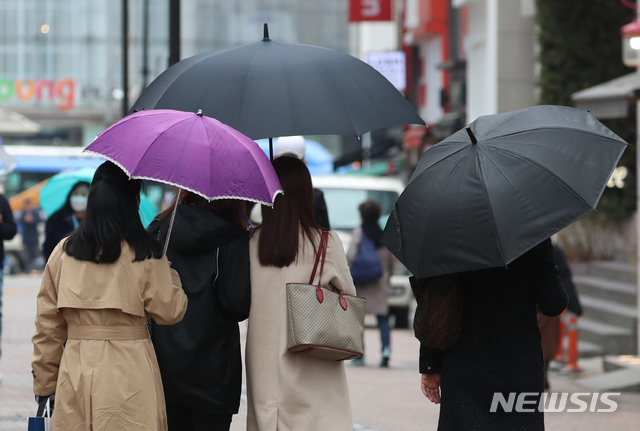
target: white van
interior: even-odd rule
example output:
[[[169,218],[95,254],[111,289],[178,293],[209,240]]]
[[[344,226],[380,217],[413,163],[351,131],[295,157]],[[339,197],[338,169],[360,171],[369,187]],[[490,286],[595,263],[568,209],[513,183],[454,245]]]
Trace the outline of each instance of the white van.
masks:
[[[402,181],[396,178],[386,177],[332,174],[312,177],[313,186],[322,190],[326,201],[331,229],[337,232],[344,246],[346,252],[350,243],[353,229],[359,226],[361,222],[358,207],[361,203],[369,199],[375,199],[382,206],[382,215],[378,223],[383,229],[393,206],[404,189],[404,185]],[[415,300],[410,287],[409,278],[409,273],[400,262],[396,260],[396,269],[391,278],[391,289],[388,300],[391,315],[395,317],[395,327],[407,328],[412,320],[415,309]]]

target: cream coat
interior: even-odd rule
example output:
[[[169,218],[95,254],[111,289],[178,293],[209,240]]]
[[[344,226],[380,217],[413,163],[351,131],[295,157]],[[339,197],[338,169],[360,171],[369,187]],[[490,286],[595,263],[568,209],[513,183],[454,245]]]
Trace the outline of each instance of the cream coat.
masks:
[[[125,243],[118,261],[112,264],[97,264],[72,258],[62,250],[63,240],[54,250],[46,266],[37,300],[36,330],[32,339],[34,346],[32,364],[34,379],[34,394],[39,395],[56,394],[54,414],[54,431],[87,430],[167,430],[164,395],[155,353],[146,329],[146,323],[150,314],[159,324],[172,324],[181,320],[186,310],[187,300],[176,272],[170,269],[166,257],[133,263],[134,254]]]
[[[314,248],[308,240],[304,240],[304,247],[299,251],[297,263],[284,268],[261,266],[258,257],[259,230],[250,240],[252,305],[250,311],[246,347],[247,386],[248,404],[247,431],[339,431],[352,431],[353,425],[344,362],[333,362],[297,355],[287,351],[287,317],[285,284],[289,282],[309,282],[315,258]],[[323,286],[330,284],[347,294],[354,295],[355,291],[342,245],[336,234],[330,233],[322,281]]]

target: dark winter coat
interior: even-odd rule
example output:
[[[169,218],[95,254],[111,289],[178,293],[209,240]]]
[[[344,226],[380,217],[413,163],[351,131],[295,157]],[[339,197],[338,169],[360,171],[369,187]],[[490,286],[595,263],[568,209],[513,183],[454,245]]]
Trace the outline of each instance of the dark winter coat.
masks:
[[[182,404],[192,408],[201,409],[209,414],[230,415],[238,412],[241,392],[242,370],[239,327],[237,323],[248,318],[250,303],[250,274],[248,232],[228,221],[216,212],[181,203],[178,207],[166,257],[179,274],[189,302],[185,316],[180,323],[170,326],[152,325],[152,337],[160,368],[167,404]],[[149,226],[149,232],[160,239],[163,245],[170,219],[168,215],[161,222],[155,221]]]
[[[11,208],[7,200],[4,195],[0,194],[0,212],[2,215],[2,221],[0,224],[0,269],[4,268],[4,249],[3,240],[9,240],[13,238],[17,232],[17,228]]]
[[[70,234],[75,230],[75,226],[72,213],[67,214],[62,212],[55,212],[47,221],[45,227],[45,239],[43,245],[43,255],[46,262],[56,246],[61,240]]]
[[[543,412],[533,412],[515,413],[506,413],[499,407],[496,413],[490,413],[494,393],[502,393],[506,400],[511,392],[519,393],[528,392],[542,394],[544,388],[543,361],[540,332],[537,325],[536,303],[544,314],[552,316],[563,312],[567,304],[567,295],[563,288],[557,272],[551,241],[546,240],[504,268],[497,268],[461,273],[464,300],[462,337],[453,348],[445,352],[420,346],[420,373],[441,373],[441,404],[438,431],[472,430],[485,431],[544,430]],[[529,396],[526,401],[535,400],[536,396]],[[527,409],[534,404],[526,404]]]

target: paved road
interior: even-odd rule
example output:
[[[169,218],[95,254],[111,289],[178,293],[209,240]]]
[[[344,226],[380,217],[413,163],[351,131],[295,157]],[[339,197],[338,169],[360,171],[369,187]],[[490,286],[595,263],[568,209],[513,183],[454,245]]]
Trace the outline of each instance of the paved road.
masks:
[[[355,431],[420,431],[436,429],[439,408],[429,403],[420,392],[417,368],[417,356],[418,344],[409,330],[394,330],[392,334],[392,355],[389,369],[380,369],[376,366],[379,360],[377,330],[368,328],[365,335],[367,348],[366,367],[347,366]],[[3,313],[2,356],[0,360],[0,372],[3,376],[0,385],[0,431],[24,431],[26,427],[26,418],[34,413],[36,407],[31,389],[30,358],[32,350],[30,341],[35,313],[35,299],[39,284],[39,278],[26,276],[7,276],[5,280]],[[640,431],[640,393],[624,393],[618,398],[614,398],[618,403],[618,411],[611,413],[586,412],[582,413],[546,413],[546,429],[552,431]],[[570,376],[551,375],[552,390],[556,392],[588,392],[575,384]],[[246,405],[243,401],[240,413],[233,418],[232,431],[241,431],[245,429]],[[590,359],[579,362],[587,374],[601,373],[601,364],[599,360]]]

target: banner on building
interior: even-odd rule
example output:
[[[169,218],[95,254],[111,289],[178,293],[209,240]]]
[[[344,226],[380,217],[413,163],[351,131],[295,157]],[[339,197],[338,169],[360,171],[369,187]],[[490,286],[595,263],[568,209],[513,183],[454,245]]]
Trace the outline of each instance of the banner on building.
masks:
[[[375,69],[391,82],[400,92],[404,92],[406,88],[406,59],[404,51],[391,51],[389,52],[372,52],[367,55],[367,63]]]
[[[394,19],[392,12],[392,0],[350,0],[349,17],[349,22],[378,21],[393,21]]]

